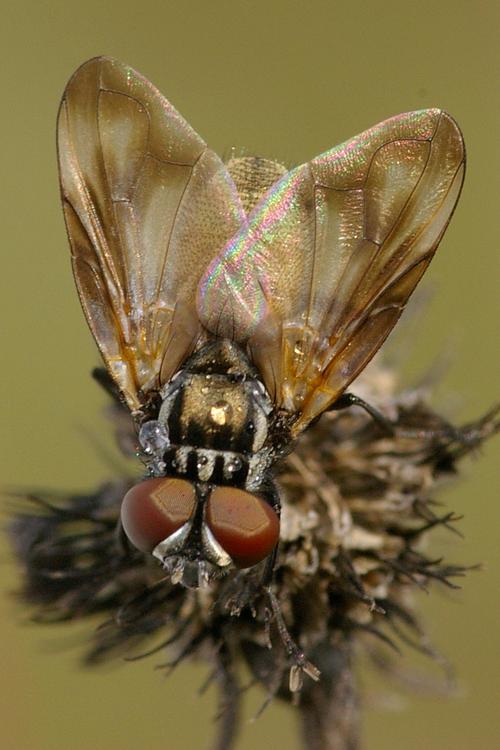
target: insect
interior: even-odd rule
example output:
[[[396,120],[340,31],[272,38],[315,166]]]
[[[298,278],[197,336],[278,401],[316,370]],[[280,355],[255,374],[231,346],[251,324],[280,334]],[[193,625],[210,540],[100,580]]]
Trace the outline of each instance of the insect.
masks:
[[[236,569],[262,564],[269,576],[279,540],[280,496],[272,474],[305,430],[327,410],[346,404],[346,390],[384,342],[433,256],[453,212],[463,183],[465,156],[462,135],[452,118],[438,108],[397,115],[290,171],[271,161],[246,157],[223,163],[153,85],[131,68],[103,56],[84,63],[71,78],[64,93],[58,119],[58,150],[62,199],[77,287],[85,315],[110,375],[134,419],[146,475],[124,496],[121,513],[122,528],[131,545],[160,560],[174,582],[194,587]]]

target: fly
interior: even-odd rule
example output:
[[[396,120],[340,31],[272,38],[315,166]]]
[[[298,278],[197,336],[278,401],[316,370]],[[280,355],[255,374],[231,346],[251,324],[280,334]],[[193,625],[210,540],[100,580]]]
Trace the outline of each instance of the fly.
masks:
[[[232,572],[262,564],[265,578],[271,575],[279,543],[280,497],[274,474],[279,462],[321,414],[349,402],[348,388],[386,339],[437,249],[459,197],[465,170],[464,144],[456,122],[440,109],[428,109],[395,116],[290,171],[267,159],[244,157],[223,163],[153,85],[128,66],[102,56],[84,63],[70,79],[63,96],[58,117],[58,149],[61,191],[75,279],[84,312],[110,376],[133,418],[146,475],[123,497],[121,527],[132,546],[157,559],[176,583],[195,586]]]

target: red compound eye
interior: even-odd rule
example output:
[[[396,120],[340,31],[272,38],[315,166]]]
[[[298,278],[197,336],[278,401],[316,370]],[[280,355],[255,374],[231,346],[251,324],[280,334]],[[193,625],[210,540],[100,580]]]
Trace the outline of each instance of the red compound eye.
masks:
[[[160,542],[168,537],[188,521],[194,509],[196,501],[196,494],[193,486],[189,481],[173,478],[158,478],[143,481],[131,488],[124,497],[121,508],[121,519],[124,530],[131,543],[143,552],[151,552]]]
[[[237,567],[243,568],[253,566],[269,555],[277,544],[279,537],[279,517],[266,501],[259,497],[242,490],[228,487],[218,487],[212,491],[207,503],[206,514],[206,521],[215,538],[232,559]]]

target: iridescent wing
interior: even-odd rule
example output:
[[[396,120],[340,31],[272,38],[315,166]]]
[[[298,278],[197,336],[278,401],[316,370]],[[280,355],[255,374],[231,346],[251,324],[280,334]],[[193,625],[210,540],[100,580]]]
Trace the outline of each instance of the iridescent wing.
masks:
[[[463,181],[465,162],[463,139],[457,126],[447,113],[433,109],[397,115],[288,173],[271,188],[249,216],[248,224],[229,242],[221,256],[214,260],[201,280],[198,295],[199,316],[206,327],[219,336],[229,336],[248,347],[277,406],[300,415],[292,428],[297,435],[309,422],[333,404],[380,347],[398,319],[408,299],[433,256],[457,202]]]
[[[106,365],[132,411],[140,408],[149,391],[168,379],[194,346],[200,330],[195,301],[197,285],[201,272],[246,220],[234,183],[221,161],[161,94],[133,69],[104,57],[89,60],[76,71],[65,89],[58,117],[58,153],[63,206],[72,254],[73,270],[83,308]]]

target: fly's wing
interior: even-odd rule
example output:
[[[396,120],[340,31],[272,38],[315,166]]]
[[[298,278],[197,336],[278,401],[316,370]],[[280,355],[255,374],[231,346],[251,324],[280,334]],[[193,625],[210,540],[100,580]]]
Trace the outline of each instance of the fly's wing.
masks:
[[[296,435],[336,400],[379,349],[398,319],[408,299],[431,260],[454,209],[463,183],[465,159],[462,135],[450,116],[436,108],[395,116],[288,173],[271,188],[249,216],[249,223],[228,244],[222,254],[213,261],[200,283],[197,303],[203,324],[217,335],[228,336],[247,345],[277,406],[300,415],[293,428]]]
[[[200,326],[196,311],[196,290],[202,271],[246,220],[234,183],[221,161],[159,92],[134,70],[112,59],[100,57],[84,63],[71,78],[63,95],[58,118],[58,154],[63,207],[71,248],[74,274],[85,315],[110,373],[132,410],[138,410],[149,392],[171,376],[196,343]]]

